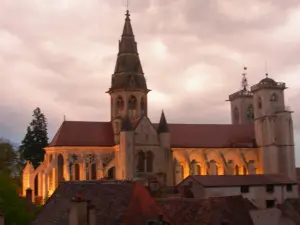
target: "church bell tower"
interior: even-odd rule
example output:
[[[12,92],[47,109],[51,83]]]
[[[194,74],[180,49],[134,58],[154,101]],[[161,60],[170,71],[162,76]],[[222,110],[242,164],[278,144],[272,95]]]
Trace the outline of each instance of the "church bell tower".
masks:
[[[119,50],[114,72],[111,78],[111,86],[107,92],[111,98],[111,120],[113,124],[115,135],[119,135],[122,125],[122,121],[125,119],[130,121],[147,115],[147,95],[150,90],[148,89],[140,60],[134,35],[131,23],[129,11],[127,9],[125,16],[126,16],[123,31],[119,45]]]
[[[238,91],[234,93],[229,96],[229,100],[231,104],[231,114],[232,124],[246,124],[253,123],[254,119],[253,99],[253,95],[251,91],[248,88],[248,81],[246,75],[247,69],[245,66],[244,69],[243,76],[241,84],[241,89]]]
[[[286,107],[284,99],[284,91],[286,87],[285,83],[277,82],[270,78],[269,78],[267,73],[266,78],[262,79],[259,83],[251,87],[251,90],[253,94],[254,104],[255,126],[256,141],[260,149],[260,155],[259,157],[261,161],[263,172],[267,174],[276,174],[278,173],[287,175],[292,179],[296,179],[295,160],[294,143],[292,113],[288,107]]]

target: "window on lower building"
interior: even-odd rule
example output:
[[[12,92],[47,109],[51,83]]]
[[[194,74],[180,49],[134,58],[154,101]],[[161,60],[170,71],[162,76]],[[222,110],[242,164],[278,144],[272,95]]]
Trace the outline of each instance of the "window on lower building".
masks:
[[[271,193],[275,192],[274,191],[274,185],[267,185],[266,188],[266,192]]]
[[[241,193],[248,193],[249,191],[249,186],[241,186]]]
[[[266,200],[266,208],[273,208],[275,205],[275,200]]]
[[[287,186],[286,184],[286,191],[290,192],[293,191],[293,185],[292,184],[288,184]]]

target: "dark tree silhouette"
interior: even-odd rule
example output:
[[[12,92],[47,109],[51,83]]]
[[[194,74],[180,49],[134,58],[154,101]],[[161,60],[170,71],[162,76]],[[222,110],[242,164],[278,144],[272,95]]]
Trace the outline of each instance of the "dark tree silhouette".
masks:
[[[23,163],[28,160],[32,163],[35,168],[39,166],[39,164],[43,161],[45,152],[44,152],[43,148],[47,146],[48,145],[47,126],[47,121],[45,115],[41,112],[40,108],[36,108],[33,112],[33,117],[32,121],[28,127],[27,128],[27,132],[24,138],[20,147],[19,148],[20,158]]]

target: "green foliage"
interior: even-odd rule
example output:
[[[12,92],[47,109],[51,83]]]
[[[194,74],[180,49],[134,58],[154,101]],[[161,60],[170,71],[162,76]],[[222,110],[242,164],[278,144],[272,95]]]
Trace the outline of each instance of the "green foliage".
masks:
[[[31,213],[31,214],[27,211],[27,207],[26,200],[18,196],[17,191],[17,186],[9,176],[3,172],[0,172],[0,207],[2,212],[3,212],[5,219],[5,225],[24,225],[29,224],[30,220],[33,218],[34,214],[35,213]]]
[[[21,161],[24,163],[28,160],[32,162],[33,166],[36,168],[43,161],[45,152],[44,152],[43,148],[47,146],[48,145],[47,128],[47,121],[45,115],[41,112],[40,108],[36,108],[33,113],[33,117],[32,121],[28,127],[27,128],[27,132],[25,136],[19,149],[20,157]]]
[[[8,140],[0,139],[0,171],[4,172],[10,175],[12,174],[16,165],[16,161],[17,155],[15,151],[14,150],[13,146]]]

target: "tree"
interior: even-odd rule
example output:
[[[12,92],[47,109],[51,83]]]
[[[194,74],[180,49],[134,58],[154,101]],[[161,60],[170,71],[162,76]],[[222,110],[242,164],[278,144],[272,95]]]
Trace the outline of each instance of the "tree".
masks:
[[[11,176],[14,171],[16,164],[16,159],[17,155],[15,151],[14,150],[13,146],[10,141],[4,139],[0,139],[0,171],[1,171]]]
[[[18,196],[17,191],[17,186],[9,176],[5,173],[0,171],[0,208],[4,215],[5,221],[5,225],[13,225],[22,224],[24,225],[29,224],[30,221],[34,216],[35,211],[30,213],[28,210],[26,200]]]
[[[40,108],[36,108],[33,112],[33,119],[29,126],[27,128],[27,132],[25,136],[19,149],[20,157],[20,159],[24,162],[28,160],[32,163],[35,168],[37,168],[42,161],[43,161],[45,152],[43,148],[47,146],[48,145],[47,126],[47,121],[45,115],[41,112]]]

